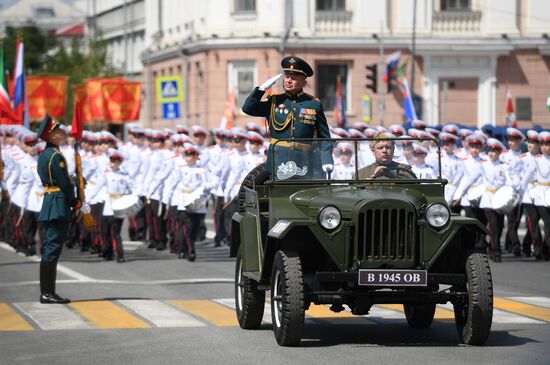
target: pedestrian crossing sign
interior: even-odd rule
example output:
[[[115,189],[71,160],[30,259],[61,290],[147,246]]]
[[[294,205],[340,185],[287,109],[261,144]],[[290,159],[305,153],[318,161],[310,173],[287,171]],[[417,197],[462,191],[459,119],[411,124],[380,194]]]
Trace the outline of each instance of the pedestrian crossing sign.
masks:
[[[160,103],[168,103],[179,102],[183,101],[182,81],[180,76],[164,76],[160,77],[157,77],[155,81],[156,83],[156,87],[157,101]]]

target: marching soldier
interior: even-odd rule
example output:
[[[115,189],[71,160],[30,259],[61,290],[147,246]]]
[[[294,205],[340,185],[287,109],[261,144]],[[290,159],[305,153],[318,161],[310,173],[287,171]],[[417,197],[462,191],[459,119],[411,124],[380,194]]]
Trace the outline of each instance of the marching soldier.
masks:
[[[273,151],[276,144],[275,163],[277,167],[278,162],[295,161],[299,168],[310,165],[313,161],[309,161],[310,144],[302,142],[285,142],[275,143],[280,139],[311,138],[316,134],[318,138],[330,138],[329,129],[320,100],[303,92],[303,88],[307,85],[306,78],[313,76],[313,70],[305,61],[297,57],[285,57],[281,63],[284,74],[279,74],[269,79],[257,88],[247,97],[242,108],[245,113],[252,116],[263,117],[268,120],[269,133],[271,137],[271,144],[268,151]],[[332,144],[326,142],[322,144],[320,157],[322,170],[326,172],[333,169],[332,150]],[[267,100],[261,101],[265,93],[281,76],[283,79],[284,93],[270,95]],[[271,152],[268,156],[265,166],[266,171],[271,175],[272,169]]]
[[[441,159],[441,166],[442,170],[441,172],[442,178],[447,179],[448,182],[445,187],[445,199],[450,206],[451,206],[453,195],[458,187],[463,174],[460,164],[460,159],[454,154],[458,137],[454,134],[446,132],[442,132],[439,137],[443,144]],[[456,213],[460,213],[460,207],[451,207],[451,210]]]
[[[536,248],[542,244],[542,238],[539,225],[540,216],[536,207],[533,203],[533,196],[536,191],[536,174],[537,166],[535,158],[540,154],[539,137],[539,133],[533,130],[528,130],[526,136],[527,140],[528,152],[524,153],[520,155],[524,172],[521,181],[521,190],[522,194],[521,203],[525,210],[527,218],[527,231],[522,243],[522,252],[526,257],[530,257],[532,253],[531,245]]]
[[[353,144],[349,142],[341,142],[337,144],[336,149],[340,158],[336,161],[334,166],[334,170],[331,175],[331,178],[335,180],[351,180],[355,174],[355,164],[353,160],[354,148]]]
[[[507,128],[506,132],[510,149],[501,154],[501,158],[506,165],[511,178],[513,188],[518,192],[520,192],[521,186],[521,177],[523,176],[522,163],[520,158],[521,152],[521,143],[525,140],[525,136],[522,132],[515,128]],[[506,214],[507,222],[507,231],[505,241],[505,247],[509,252],[513,252],[515,256],[521,256],[521,249],[517,229],[518,231],[521,216],[520,211],[521,207],[519,205]]]
[[[487,191],[482,195],[479,207],[484,210],[487,218],[487,227],[489,231],[490,245],[490,257],[495,262],[501,262],[501,245],[500,240],[503,228],[504,215],[493,209],[492,204],[492,199],[495,192],[507,183],[507,167],[500,159],[501,154],[505,149],[504,145],[499,141],[493,138],[488,138],[487,145],[489,150],[488,155],[488,159],[481,162],[483,181]]]
[[[426,158],[429,154],[429,150],[425,147],[417,143],[413,143],[413,150],[414,162],[412,165],[412,172],[420,179],[434,179],[438,177],[438,173],[434,167],[426,163]]]
[[[67,232],[67,224],[72,216],[71,209],[79,209],[82,203],[76,200],[74,185],[71,183],[67,169],[67,164],[59,149],[59,145],[64,143],[67,137],[56,122],[47,114],[37,132],[38,137],[46,141],[47,145],[44,151],[40,154],[37,167],[44,189],[44,201],[38,219],[44,226],[44,246],[40,269],[40,287],[41,293],[40,302],[47,304],[63,304],[70,303],[69,299],[63,298],[56,294],[55,287],[57,262],[59,258]]]
[[[550,209],[546,201],[546,197],[550,189],[550,132],[544,131],[539,134],[541,154],[535,157],[537,172],[537,193],[535,196],[534,203],[544,223],[544,238],[542,243],[539,247],[535,247],[534,257],[538,260],[544,260],[548,261],[550,257]]]

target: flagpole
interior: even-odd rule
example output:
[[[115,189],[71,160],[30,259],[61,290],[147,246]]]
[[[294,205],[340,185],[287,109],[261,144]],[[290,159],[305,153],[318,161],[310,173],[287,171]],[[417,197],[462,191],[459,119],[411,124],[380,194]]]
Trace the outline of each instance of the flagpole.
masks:
[[[417,0],[414,0],[413,5],[413,18],[412,41],[412,55],[411,78],[411,83],[410,88],[411,98],[414,97],[415,93],[415,67],[416,45],[416,16]]]

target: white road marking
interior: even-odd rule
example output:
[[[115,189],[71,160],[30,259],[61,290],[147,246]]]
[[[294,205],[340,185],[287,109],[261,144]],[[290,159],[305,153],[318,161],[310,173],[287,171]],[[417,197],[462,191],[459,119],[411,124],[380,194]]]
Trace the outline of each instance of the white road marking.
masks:
[[[537,306],[546,308],[550,308],[550,298],[544,297],[508,297],[508,299],[525,303]]]
[[[157,300],[119,300],[118,302],[124,306],[132,310],[145,319],[158,327],[202,327],[206,325],[193,317],[167,304]]]
[[[262,319],[262,323],[263,322],[267,324],[272,324],[271,306],[269,302],[266,302],[265,306],[264,307],[264,314]],[[225,298],[221,299],[213,299],[213,301],[228,307],[232,309],[236,309],[235,299],[233,298]]]
[[[75,313],[66,306],[62,305],[49,304],[43,304],[36,302],[26,302],[22,303],[15,303],[13,304],[39,326],[42,330],[81,329],[90,329],[89,325]]]
[[[224,278],[208,278],[186,279],[153,280],[149,281],[131,281],[117,280],[95,279],[89,279],[83,280],[57,280],[56,283],[61,284],[108,284],[131,285],[174,285],[197,284],[233,284],[235,280]],[[23,281],[25,282],[0,283],[0,288],[7,287],[15,287],[35,285],[39,284],[39,281]]]
[[[493,309],[493,317],[492,322],[502,324],[544,324],[545,322],[540,321],[523,316],[497,309]],[[448,303],[443,305],[438,305],[438,307],[446,309],[452,311],[454,311],[452,303]]]

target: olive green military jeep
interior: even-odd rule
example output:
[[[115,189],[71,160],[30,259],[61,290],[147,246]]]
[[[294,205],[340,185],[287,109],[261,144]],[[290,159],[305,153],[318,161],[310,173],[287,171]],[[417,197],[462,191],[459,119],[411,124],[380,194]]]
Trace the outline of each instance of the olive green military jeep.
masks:
[[[242,329],[255,329],[260,326],[264,310],[266,290],[271,292],[272,325],[277,342],[283,346],[294,346],[300,343],[304,325],[304,314],[311,303],[331,305],[330,309],[336,312],[344,310],[346,305],[354,315],[367,315],[374,304],[403,304],[407,323],[414,328],[425,328],[431,325],[437,304],[453,303],[457,331],[465,344],[480,345],[486,341],[492,324],[493,294],[491,273],[484,247],[474,247],[478,236],[488,233],[479,221],[450,213],[444,198],[445,181],[439,173],[437,178],[428,180],[398,173],[361,180],[361,169],[375,160],[369,147],[370,139],[336,140],[296,140],[278,141],[268,152],[270,171],[266,172],[263,164],[252,170],[243,182],[238,197],[239,211],[233,215],[232,228],[231,256],[236,257],[235,286],[236,315]],[[353,154],[346,174],[336,170],[347,165],[336,156],[332,176],[326,176],[321,167],[319,156],[321,150],[336,147],[342,142],[351,143]]]

